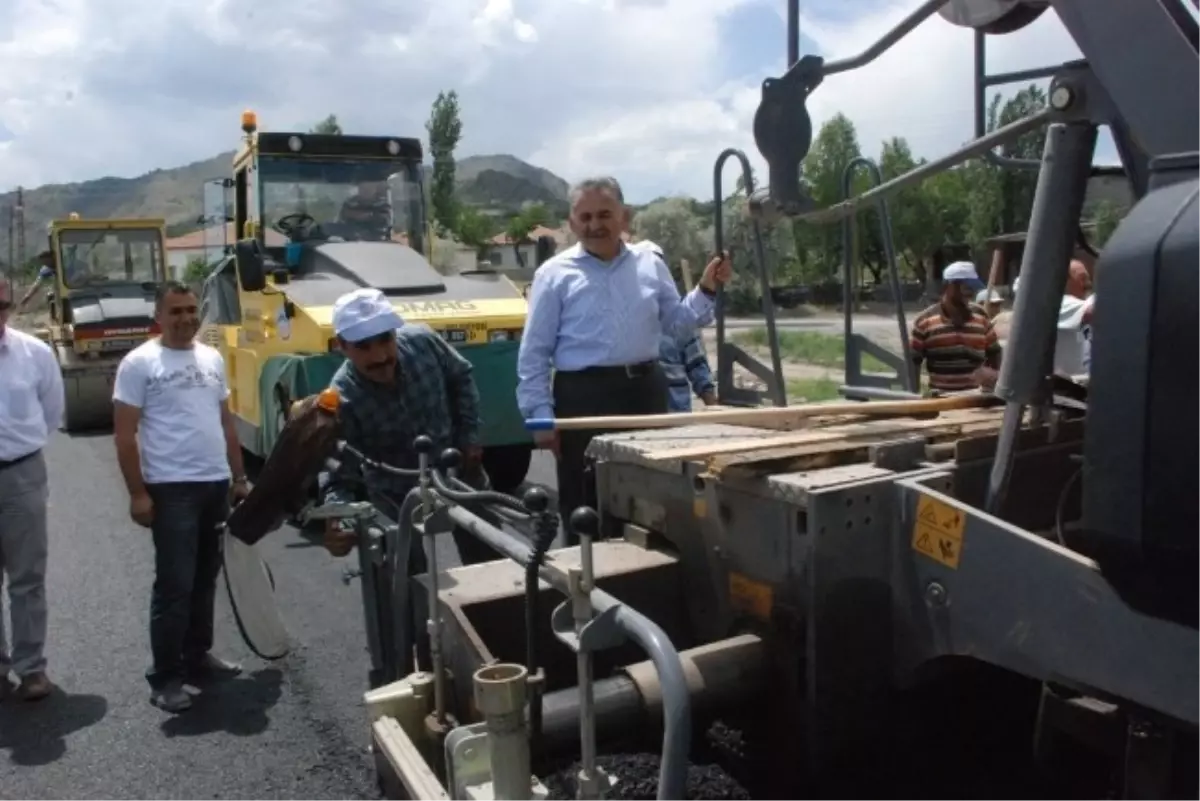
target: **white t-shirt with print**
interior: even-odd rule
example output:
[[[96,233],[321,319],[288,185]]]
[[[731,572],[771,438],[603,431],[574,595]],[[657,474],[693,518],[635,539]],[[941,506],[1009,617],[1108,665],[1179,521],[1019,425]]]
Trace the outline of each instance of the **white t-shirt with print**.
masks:
[[[114,400],[139,408],[141,412],[138,438],[144,482],[151,483],[218,481],[231,478],[221,417],[222,406],[230,394],[226,381],[224,361],[219,352],[207,345],[197,342],[189,349],[168,349],[156,338],[141,345],[126,355],[120,364],[114,383]]]
[[[1091,326],[1083,322],[1084,313],[1092,304],[1093,298],[1082,299],[1066,294],[1061,301],[1058,323],[1058,330],[1054,361],[1054,369],[1056,373],[1066,376],[1084,375],[1089,374]]]

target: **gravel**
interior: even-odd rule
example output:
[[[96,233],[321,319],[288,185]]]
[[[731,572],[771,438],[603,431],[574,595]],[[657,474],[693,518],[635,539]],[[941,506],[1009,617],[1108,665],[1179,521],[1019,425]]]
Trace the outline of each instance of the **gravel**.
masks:
[[[656,753],[601,755],[597,760],[599,767],[617,781],[606,797],[610,799],[656,799],[661,759]],[[685,799],[750,799],[749,793],[718,765],[689,765]],[[576,775],[581,766],[577,762],[543,780],[549,792],[549,799],[576,799]]]

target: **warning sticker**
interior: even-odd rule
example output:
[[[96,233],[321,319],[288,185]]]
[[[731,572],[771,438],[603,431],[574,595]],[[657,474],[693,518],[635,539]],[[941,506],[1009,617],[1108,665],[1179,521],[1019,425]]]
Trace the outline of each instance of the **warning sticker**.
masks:
[[[912,548],[922,554],[952,569],[957,569],[963,544],[963,536],[966,520],[962,512],[956,508],[927,496],[921,496],[918,502],[917,513],[912,534]]]
[[[756,581],[736,572],[730,572],[729,577],[729,589],[731,606],[737,611],[764,620],[770,619],[773,604],[773,590],[769,585]]]

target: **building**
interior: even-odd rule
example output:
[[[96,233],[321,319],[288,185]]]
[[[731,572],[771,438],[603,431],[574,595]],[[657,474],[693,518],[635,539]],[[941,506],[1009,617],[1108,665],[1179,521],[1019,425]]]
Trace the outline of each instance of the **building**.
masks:
[[[570,244],[570,235],[565,229],[551,229],[544,226],[537,226],[519,243],[515,245],[506,233],[498,234],[492,238],[484,260],[490,263],[494,269],[508,273],[515,271],[532,271],[536,264],[536,244],[538,239],[544,236],[552,237],[556,243],[555,252]]]

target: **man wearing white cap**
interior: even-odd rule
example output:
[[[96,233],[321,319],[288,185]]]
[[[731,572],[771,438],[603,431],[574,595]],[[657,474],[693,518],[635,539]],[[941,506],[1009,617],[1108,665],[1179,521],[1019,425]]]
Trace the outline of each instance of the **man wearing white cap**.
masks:
[[[428,326],[405,324],[386,296],[377,289],[363,288],[341,296],[333,307],[333,328],[346,360],[330,382],[341,397],[338,414],[344,440],[372,459],[402,468],[418,467],[413,442],[421,434],[432,438],[435,455],[452,446],[464,454],[464,481],[480,477],[482,448],[479,437],[479,396],[472,374],[472,365]],[[414,483],[409,479],[369,470],[365,471],[367,497],[384,515],[393,515]],[[497,559],[493,551],[467,532],[453,533],[464,565]],[[326,530],[326,548],[337,557],[352,551],[357,537],[331,521]],[[354,485],[334,475],[324,499],[330,502],[356,501]],[[410,557],[410,573],[424,572],[424,554],[418,542]]]
[[[994,386],[1000,362],[1001,348],[991,320],[983,308],[971,302],[973,295],[984,287],[972,263],[960,260],[947,266],[942,274],[943,290],[939,302],[922,312],[913,323],[910,340],[911,351],[917,370],[923,362],[927,365],[932,390],[943,393],[970,391]]]

